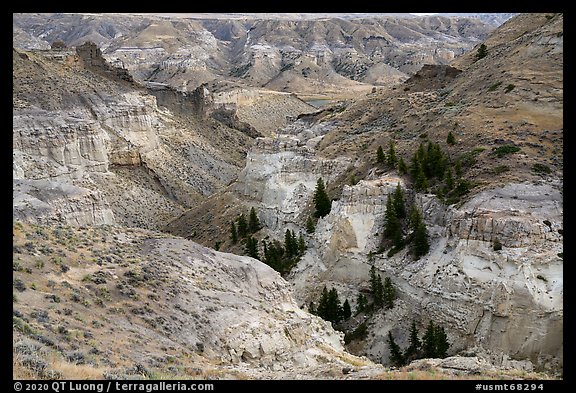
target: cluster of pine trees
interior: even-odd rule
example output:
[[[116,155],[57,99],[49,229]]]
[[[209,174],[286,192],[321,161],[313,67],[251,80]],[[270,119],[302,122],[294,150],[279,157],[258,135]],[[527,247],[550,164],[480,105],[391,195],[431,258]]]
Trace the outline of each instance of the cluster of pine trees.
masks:
[[[468,192],[471,186],[470,182],[462,178],[462,159],[457,159],[453,164],[448,155],[443,151],[438,143],[428,141],[426,147],[422,141],[416,151],[412,156],[410,166],[406,165],[403,158],[398,156],[394,149],[394,145],[391,141],[386,155],[380,145],[376,153],[376,163],[381,166],[391,169],[395,168],[403,175],[408,174],[413,182],[415,190],[419,192],[427,192],[429,190],[441,198],[446,198],[446,203],[455,203],[460,197]],[[446,143],[451,146],[457,143],[453,133],[450,131],[447,136]]]
[[[335,324],[337,324],[342,321],[348,319],[352,314],[351,308],[348,299],[345,300],[343,304],[340,304],[339,296],[335,287],[329,290],[324,286],[322,293],[317,306],[312,301],[309,306],[309,312]]]
[[[415,321],[412,322],[409,339],[409,345],[403,352],[393,338],[391,331],[388,334],[388,343],[390,350],[390,360],[392,365],[396,367],[400,367],[409,363],[414,360],[422,358],[446,358],[449,347],[447,336],[443,327],[435,324],[430,320],[425,333],[421,340],[419,339]]]
[[[370,272],[370,285],[373,302],[369,304],[367,298],[364,294],[360,293],[357,299],[357,308],[356,313],[367,312],[371,312],[379,309],[383,307],[387,309],[393,308],[396,297],[396,291],[392,284],[390,277],[385,278],[383,283],[380,275],[376,273],[375,265],[372,265]]]
[[[231,221],[231,233],[230,237],[233,245],[237,243],[239,239],[246,239],[250,235],[256,232],[262,228],[256,212],[253,206],[249,213],[249,217],[248,221],[243,213],[235,220]]]
[[[282,274],[289,272],[292,267],[296,264],[306,249],[305,240],[301,232],[297,238],[294,231],[286,230],[285,235],[284,244],[277,240],[269,241],[262,240],[262,250],[260,249],[258,240],[251,235],[262,228],[255,209],[251,208],[247,221],[245,215],[241,214],[237,219],[231,222],[231,240],[234,245],[240,240],[244,247],[244,254],[256,259],[261,260]],[[261,250],[264,256],[260,255]]]
[[[282,274],[287,274],[300,259],[306,250],[305,240],[301,232],[297,238],[293,230],[286,229],[285,234],[284,244],[277,240],[274,240],[269,242],[262,240],[264,257],[263,261],[271,267]]]
[[[388,256],[391,256],[400,250],[407,244],[411,244],[411,252],[414,258],[418,259],[429,251],[429,237],[426,226],[419,208],[413,203],[408,216],[405,205],[405,197],[399,183],[393,194],[389,194],[387,199],[385,215],[383,248],[389,248]]]

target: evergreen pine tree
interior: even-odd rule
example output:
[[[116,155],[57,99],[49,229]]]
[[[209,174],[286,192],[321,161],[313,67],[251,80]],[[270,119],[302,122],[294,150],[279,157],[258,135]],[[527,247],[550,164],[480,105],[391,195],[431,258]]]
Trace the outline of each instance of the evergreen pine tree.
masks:
[[[457,179],[461,178],[462,176],[462,165],[460,160],[457,160],[455,164],[455,175]]]
[[[400,367],[406,364],[402,352],[399,347],[395,342],[391,332],[390,330],[388,333],[388,343],[390,350],[390,361],[392,366],[396,367]]]
[[[348,299],[346,299],[342,307],[342,320],[346,320],[351,317],[351,313],[352,314],[350,305]]]
[[[258,245],[258,240],[251,236],[246,239],[245,246],[245,254],[255,259],[259,259],[258,248],[257,243]]]
[[[435,328],[433,321],[430,321],[428,325],[425,333],[423,337],[422,342],[423,356],[426,358],[435,358],[437,353],[436,349]]]
[[[299,234],[298,245],[298,255],[301,256],[303,255],[306,249],[305,239],[304,238],[302,234],[302,233]]]
[[[386,162],[386,158],[382,148],[382,146],[379,146],[377,150],[376,161],[379,164],[383,164]]]
[[[404,194],[400,186],[400,183],[398,183],[393,196],[393,205],[395,213],[397,218],[401,219],[406,217],[406,211],[404,198]]]
[[[392,195],[389,194],[387,199],[385,215],[384,232],[384,237],[392,241],[395,247],[398,247],[402,245],[402,230],[400,222],[397,216]]]
[[[446,142],[447,142],[448,145],[454,145],[456,142],[456,140],[452,132],[453,131],[449,131]]]
[[[331,208],[331,201],[328,196],[325,189],[325,185],[321,177],[318,180],[313,199],[315,204],[315,217],[320,218],[326,216],[330,212]]]
[[[428,181],[422,164],[419,164],[417,168],[416,176],[415,180],[414,189],[419,192],[422,191],[426,191],[429,185],[428,186]]]
[[[306,223],[306,229],[307,233],[312,233],[315,231],[315,227],[314,222],[311,216],[309,216]]]
[[[386,159],[386,162],[389,167],[394,168],[396,165],[397,160],[393,142],[391,141],[390,140],[388,152]]]
[[[420,349],[422,344],[418,336],[418,332],[415,321],[413,320],[411,325],[409,339],[409,345],[405,352],[404,357],[408,362],[417,358],[418,358],[418,353]]]
[[[250,211],[249,217],[248,228],[249,233],[253,233],[261,229],[261,226],[255,210],[253,206]]]
[[[312,300],[309,304],[308,308],[308,312],[311,314],[316,315],[316,309],[315,305],[313,301]]]
[[[416,203],[413,203],[410,210],[409,220],[408,218],[409,227],[414,231],[417,227],[422,221],[422,217],[420,211],[421,210],[417,207]]]
[[[428,253],[430,247],[428,238],[429,238],[428,232],[424,222],[421,222],[416,228],[414,232],[412,246],[412,252],[414,259],[418,259],[422,256]]]
[[[488,52],[486,45],[483,42],[478,49],[476,55],[475,54],[476,61],[477,61],[487,56]]]
[[[378,274],[376,281],[376,285],[375,290],[373,294],[374,296],[374,302],[377,309],[381,308],[383,306],[384,302],[384,288],[381,279],[381,278]]]
[[[342,312],[337,291],[336,288],[332,288],[328,293],[327,312],[326,319],[331,322],[336,323],[340,322],[342,318]]]
[[[364,294],[360,293],[358,296],[357,301],[357,305],[356,314],[358,314],[365,311],[367,307],[367,300]]]
[[[444,327],[436,325],[435,330],[435,337],[436,353],[436,357],[441,358],[445,358],[447,355],[447,351],[449,347],[449,344],[447,340],[447,336],[445,332]]]
[[[384,301],[383,297],[384,293],[384,290],[380,275],[376,273],[374,265],[372,265],[370,272],[370,278],[371,290],[373,298],[374,305],[377,310],[382,307]]]
[[[327,319],[328,299],[328,291],[325,285],[322,291],[321,296],[316,309],[316,315],[317,315],[325,320],[329,320]]]
[[[286,253],[286,257],[290,259],[298,254],[298,241],[295,237],[295,236],[294,232],[287,229],[285,233],[285,246],[284,246]]]
[[[399,173],[403,175],[407,173],[408,171],[408,170],[407,166],[402,157],[400,157],[398,163],[398,169]]]
[[[237,234],[236,226],[234,222],[235,221],[231,221],[231,238],[232,244],[236,244],[238,239]]]
[[[244,214],[240,214],[240,215],[237,220],[237,233],[240,238],[245,238],[248,234],[248,227]]]
[[[382,291],[383,305],[388,309],[389,309],[393,308],[394,302],[396,298],[396,291],[392,284],[390,277],[386,277],[383,286]]]

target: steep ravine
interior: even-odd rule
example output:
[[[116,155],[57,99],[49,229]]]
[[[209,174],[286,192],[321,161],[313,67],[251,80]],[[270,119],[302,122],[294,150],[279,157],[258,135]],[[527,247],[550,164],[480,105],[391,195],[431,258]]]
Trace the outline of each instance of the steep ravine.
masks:
[[[259,138],[248,155],[245,168],[241,171],[238,181],[227,191],[237,203],[255,207],[265,227],[258,236],[283,239],[285,229],[305,234],[307,251],[286,279],[292,283],[297,301],[304,307],[317,300],[324,285],[337,288],[341,300],[347,298],[355,310],[358,293],[369,289],[369,270],[373,264],[383,276],[390,277],[398,292],[395,309],[381,312],[370,318],[368,339],[353,345],[355,353],[365,355],[376,362],[389,363],[389,351],[386,338],[391,329],[400,345],[406,348],[410,322],[415,319],[422,332],[430,319],[446,328],[450,344],[450,355],[475,348],[490,353],[497,364],[513,364],[513,359],[528,361],[515,366],[554,372],[562,368],[563,301],[562,246],[563,209],[561,182],[546,179],[536,182],[497,184],[471,196],[461,204],[447,206],[432,194],[415,193],[410,182],[396,172],[371,171],[366,178],[353,185],[339,184],[343,187],[340,197],[333,202],[330,214],[319,220],[314,233],[306,234],[305,224],[317,179],[322,177],[329,185],[356,162],[348,158],[329,160],[320,158],[314,148],[330,129],[330,122],[313,123],[303,118],[281,131],[276,138]],[[381,240],[387,196],[399,183],[409,199],[413,200],[423,213],[431,241],[430,252],[416,262],[406,248],[392,257],[376,253]],[[185,228],[186,215],[170,224],[169,229]],[[502,243],[502,250],[493,250],[496,237]],[[229,226],[222,225],[221,231],[227,233]]]

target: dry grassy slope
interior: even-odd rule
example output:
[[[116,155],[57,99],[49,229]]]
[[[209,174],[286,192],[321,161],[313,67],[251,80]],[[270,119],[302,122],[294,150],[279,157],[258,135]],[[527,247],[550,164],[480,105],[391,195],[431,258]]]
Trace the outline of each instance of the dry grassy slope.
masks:
[[[14,227],[14,281],[15,287],[13,303],[14,313],[14,378],[44,379],[49,376],[64,379],[143,378],[147,379],[168,378],[202,379],[217,378],[246,378],[241,371],[229,370],[213,356],[206,355],[196,346],[186,342],[179,332],[188,330],[191,338],[199,333],[194,324],[209,316],[189,315],[178,305],[185,293],[195,289],[180,279],[186,267],[178,268],[164,256],[157,255],[144,243],[153,239],[164,239],[165,235],[137,230],[127,230],[116,227],[73,228],[65,226],[44,227],[23,225],[17,222]],[[170,259],[185,251],[174,247]],[[210,354],[210,344],[206,342],[206,351]]]
[[[16,109],[34,106],[46,110],[52,111],[69,109],[75,106],[84,106],[89,105],[88,95],[94,94],[98,98],[104,101],[111,95],[117,95],[134,90],[133,86],[97,76],[93,73],[72,62],[65,64],[47,59],[34,53],[13,49],[13,102]]]
[[[160,233],[112,226],[73,228],[65,225],[41,226],[14,222],[13,227],[13,379],[24,379],[287,379],[550,379],[542,374],[481,368],[476,359],[467,358],[474,367],[463,369],[445,364],[411,365],[396,372],[331,347],[319,339],[328,331],[316,317],[295,314],[290,308],[290,299],[278,298],[286,295],[286,285],[274,281],[276,274],[269,275],[268,268],[230,255],[216,254],[193,243]],[[263,335],[253,337],[261,342],[261,359],[254,362],[244,355],[241,362],[230,362],[226,345],[243,347],[243,343],[229,338],[251,330],[251,326],[260,326]],[[266,341],[266,335],[279,334],[287,350],[302,351],[316,358],[316,362],[290,365],[282,361],[266,365],[267,356],[286,356],[286,350],[277,353],[265,352],[274,344]],[[248,319],[251,325],[240,328],[234,325]],[[221,335],[228,323],[231,329],[229,336]],[[345,366],[352,372],[345,374],[341,371]],[[244,275],[241,281],[235,274]]]
[[[427,88],[423,81],[416,92],[411,89],[414,85],[410,83],[388,91],[380,90],[350,103],[342,113],[328,115],[324,120],[339,120],[343,126],[325,137],[319,147],[328,158],[339,155],[362,156],[373,161],[378,144],[386,147],[391,139],[407,163],[420,142],[429,140],[437,142],[454,158],[476,149],[485,149],[476,156],[477,162],[466,175],[487,185],[497,182],[519,181],[540,178],[531,168],[534,163],[546,164],[555,176],[562,177],[563,107],[562,15],[550,16],[535,14],[515,17],[493,33],[487,42],[501,42],[490,49],[487,57],[472,64],[451,80],[447,79],[439,85],[431,80]],[[521,148],[520,152],[497,158],[490,154],[495,147],[514,144]],[[450,148],[445,142],[449,130],[455,134],[458,143]],[[510,170],[495,174],[495,167],[506,165]],[[506,92],[507,85],[514,85],[511,91]],[[505,40],[514,37],[510,42]]]

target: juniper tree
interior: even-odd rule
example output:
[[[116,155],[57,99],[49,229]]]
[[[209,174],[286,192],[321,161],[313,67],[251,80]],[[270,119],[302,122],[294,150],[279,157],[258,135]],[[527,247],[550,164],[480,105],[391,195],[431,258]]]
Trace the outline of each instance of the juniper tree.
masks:
[[[452,132],[453,131],[449,131],[448,136],[447,134],[447,139],[446,141],[448,145],[454,145],[456,142],[456,140]]]
[[[315,217],[320,218],[326,216],[330,212],[331,208],[331,201],[328,196],[326,191],[324,182],[323,182],[322,178],[317,179],[317,183],[313,199],[315,204]]]

